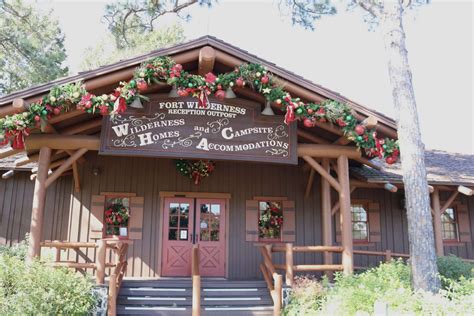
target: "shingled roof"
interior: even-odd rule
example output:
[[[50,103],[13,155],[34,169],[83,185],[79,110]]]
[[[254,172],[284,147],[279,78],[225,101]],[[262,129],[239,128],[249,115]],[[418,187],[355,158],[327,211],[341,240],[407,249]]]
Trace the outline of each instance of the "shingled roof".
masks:
[[[474,183],[474,155],[454,153],[438,150],[427,150],[425,153],[425,161],[428,181],[430,184],[455,185],[465,185],[472,186]],[[381,161],[371,160],[379,165],[383,169],[379,170],[366,166],[356,167],[351,167],[350,171],[352,175],[362,180],[372,183],[402,183],[402,172],[400,162],[392,165],[383,164]]]

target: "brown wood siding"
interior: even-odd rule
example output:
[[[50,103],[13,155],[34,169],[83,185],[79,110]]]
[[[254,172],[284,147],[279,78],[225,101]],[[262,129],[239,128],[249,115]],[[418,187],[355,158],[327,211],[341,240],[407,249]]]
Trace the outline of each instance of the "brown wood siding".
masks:
[[[86,156],[87,162],[79,167],[82,192],[74,192],[71,176],[61,178],[48,189],[43,239],[55,239],[75,241],[87,241],[89,237],[91,197],[102,192],[132,192],[144,197],[143,239],[134,241],[129,250],[129,262],[127,275],[137,277],[157,277],[160,264],[159,257],[161,206],[159,191],[203,192],[215,192],[230,193],[229,210],[229,277],[233,279],[243,279],[262,278],[258,267],[262,258],[252,242],[245,242],[245,202],[256,196],[283,196],[296,202],[296,245],[318,245],[322,243],[320,200],[320,178],[316,176],[310,197],[305,200],[304,193],[308,175],[300,167],[249,163],[217,162],[214,173],[197,186],[176,171],[173,161],[168,159],[136,158],[101,156],[91,153]],[[33,187],[34,183],[29,178],[30,172],[23,172],[8,180],[0,180],[0,243],[10,245],[21,240],[29,229]],[[358,189],[352,195],[353,199],[369,200],[380,204],[381,242],[355,246],[356,249],[382,250],[389,249],[395,252],[408,253],[407,223],[405,213],[400,206],[401,193],[394,194],[384,190]],[[445,252],[473,259],[474,254],[471,243],[445,247]],[[296,253],[295,263],[323,263],[321,254]],[[374,265],[383,258],[357,256],[354,265]],[[471,240],[474,229],[474,198],[459,197],[463,202],[469,205],[471,224]],[[94,260],[94,251],[84,251],[83,255],[69,254],[70,258],[82,261]],[[91,175],[94,167],[101,169],[98,176]],[[277,261],[283,263],[281,254]],[[336,194],[332,192],[333,199]]]

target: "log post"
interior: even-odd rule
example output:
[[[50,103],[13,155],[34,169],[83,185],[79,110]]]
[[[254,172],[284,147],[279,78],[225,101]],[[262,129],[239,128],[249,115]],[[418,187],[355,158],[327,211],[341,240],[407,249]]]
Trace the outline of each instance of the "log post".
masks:
[[[350,189],[349,175],[348,160],[347,156],[342,155],[337,158],[338,174],[340,189],[339,193],[340,211],[341,232],[342,242],[342,246],[344,249],[342,253],[342,259],[343,271],[345,275],[351,274],[353,271],[353,246],[352,229],[351,212]]]
[[[285,275],[286,281],[286,285],[291,287],[293,286],[294,276],[293,267],[294,263],[293,254],[293,244],[291,243],[286,243],[286,277]]]
[[[194,245],[192,249],[192,316],[199,316],[201,309],[201,280],[199,268],[199,250],[198,245]]]
[[[441,208],[440,204],[439,189],[437,188],[436,187],[434,191],[431,195],[432,200],[433,216],[433,223],[435,242],[436,252],[437,256],[443,256],[444,254],[442,234],[442,229],[441,214],[440,210]]]
[[[329,182],[323,177],[321,177],[321,199],[322,221],[322,242],[324,246],[332,246],[332,234],[333,236],[332,227],[332,221],[331,198],[331,190]],[[333,263],[333,256],[331,252],[324,252],[324,264],[329,265]],[[323,158],[322,162],[322,166],[328,173],[330,170],[330,164],[328,158]],[[326,274],[331,274],[328,270]]]
[[[27,257],[27,262],[31,262],[36,257],[40,256],[40,243],[42,235],[43,218],[45,205],[46,189],[46,182],[48,174],[48,168],[51,156],[51,148],[43,147],[40,150],[38,165],[38,171],[35,183],[33,198],[30,231],[30,238]]]
[[[278,274],[277,274],[275,275],[274,276],[274,281],[275,285],[274,289],[275,293],[274,310],[274,315],[277,316],[281,315],[282,303],[282,298],[283,280],[282,275]]]
[[[110,316],[115,316],[116,314],[117,291],[117,278],[118,276],[114,273],[110,275],[109,281],[109,285],[108,306],[108,311],[107,315]]]
[[[386,262],[390,262],[392,259],[392,251],[389,249],[388,248],[385,252],[385,258]]]
[[[106,242],[103,240],[97,240],[98,245],[97,256],[97,261],[96,268],[97,266],[96,275],[96,284],[104,284],[105,275],[106,263]]]

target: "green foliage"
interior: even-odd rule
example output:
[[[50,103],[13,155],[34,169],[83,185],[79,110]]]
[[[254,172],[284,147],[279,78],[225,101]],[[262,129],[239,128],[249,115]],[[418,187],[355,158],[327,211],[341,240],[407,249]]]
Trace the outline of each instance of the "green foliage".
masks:
[[[0,256],[4,256],[3,255],[12,257],[16,257],[21,260],[24,260],[26,256],[28,247],[28,241],[29,239],[28,234],[25,239],[19,243],[12,246],[2,245],[0,247]]]
[[[85,314],[92,310],[96,303],[96,299],[91,292],[92,284],[89,280],[69,270],[49,267],[42,262],[36,261],[27,266],[22,259],[18,257],[9,255],[4,252],[0,257],[0,315],[62,315]]]
[[[49,13],[41,13],[30,5],[25,3],[21,0],[0,0],[0,95],[22,89],[35,84],[51,81],[68,74],[68,68],[62,65],[66,57],[64,45],[64,38],[57,21],[53,19]]]
[[[336,7],[333,4],[331,0],[310,0],[312,1],[304,0],[279,0],[279,10],[286,14],[289,10],[293,24],[300,25],[306,29],[314,30],[314,22],[320,19],[324,16],[329,15],[333,15],[337,13]]]
[[[116,47],[113,35],[109,35],[97,43],[96,47],[89,47],[84,52],[84,57],[80,67],[82,71],[99,68],[101,66],[113,63],[125,59],[147,53],[151,51],[181,43],[185,38],[183,29],[180,24],[176,24],[166,27],[146,33],[134,33],[129,35],[129,44]]]
[[[462,261],[461,259],[453,255],[438,257],[437,261],[438,271],[442,277],[456,281],[463,277],[468,279],[472,277],[473,273],[474,265],[470,263]]]
[[[106,6],[106,11],[104,18],[108,25],[109,30],[115,39],[116,45],[119,49],[130,47],[137,47],[142,36],[146,36],[156,31],[157,25],[160,17],[171,14],[175,14],[179,17],[187,20],[191,19],[189,14],[183,14],[183,10],[190,6],[197,4],[204,6],[211,6],[213,0],[187,0],[183,1],[175,0],[123,0],[112,2]]]
[[[298,282],[289,304],[284,311],[284,315],[337,315],[374,314],[374,303],[378,301],[387,303],[391,314],[429,315],[462,314],[474,310],[474,279],[461,276],[458,280],[445,279],[446,287],[437,294],[421,291],[412,291],[411,286],[411,278],[410,267],[400,260],[384,264],[359,274],[355,274],[351,276],[336,275],[334,284],[329,286],[324,282],[320,283],[306,279],[302,282]]]

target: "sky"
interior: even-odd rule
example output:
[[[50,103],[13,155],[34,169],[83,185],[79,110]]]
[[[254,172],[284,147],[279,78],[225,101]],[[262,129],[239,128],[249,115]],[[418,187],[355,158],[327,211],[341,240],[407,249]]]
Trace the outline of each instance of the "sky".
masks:
[[[188,23],[175,17],[168,17],[162,20],[163,25],[181,21],[187,41],[205,35],[212,35],[298,74],[316,83],[339,93],[356,102],[395,118],[382,35],[376,29],[371,32],[363,19],[363,12],[359,10],[347,11],[341,2],[338,14],[318,20],[314,31],[306,30],[298,26],[293,26],[288,15],[279,11],[276,0],[256,1],[221,0],[211,8],[194,6],[186,10],[192,17]],[[423,141],[427,149],[437,149],[461,153],[474,154],[474,137],[473,24],[474,6],[471,1],[433,0],[431,4],[413,10],[406,15],[404,25],[407,37],[408,58],[411,66]],[[72,73],[77,72],[85,50],[104,38],[108,31],[102,19],[106,1],[38,0],[38,5],[43,9],[53,9],[66,38],[65,43],[68,55],[67,61]]]

